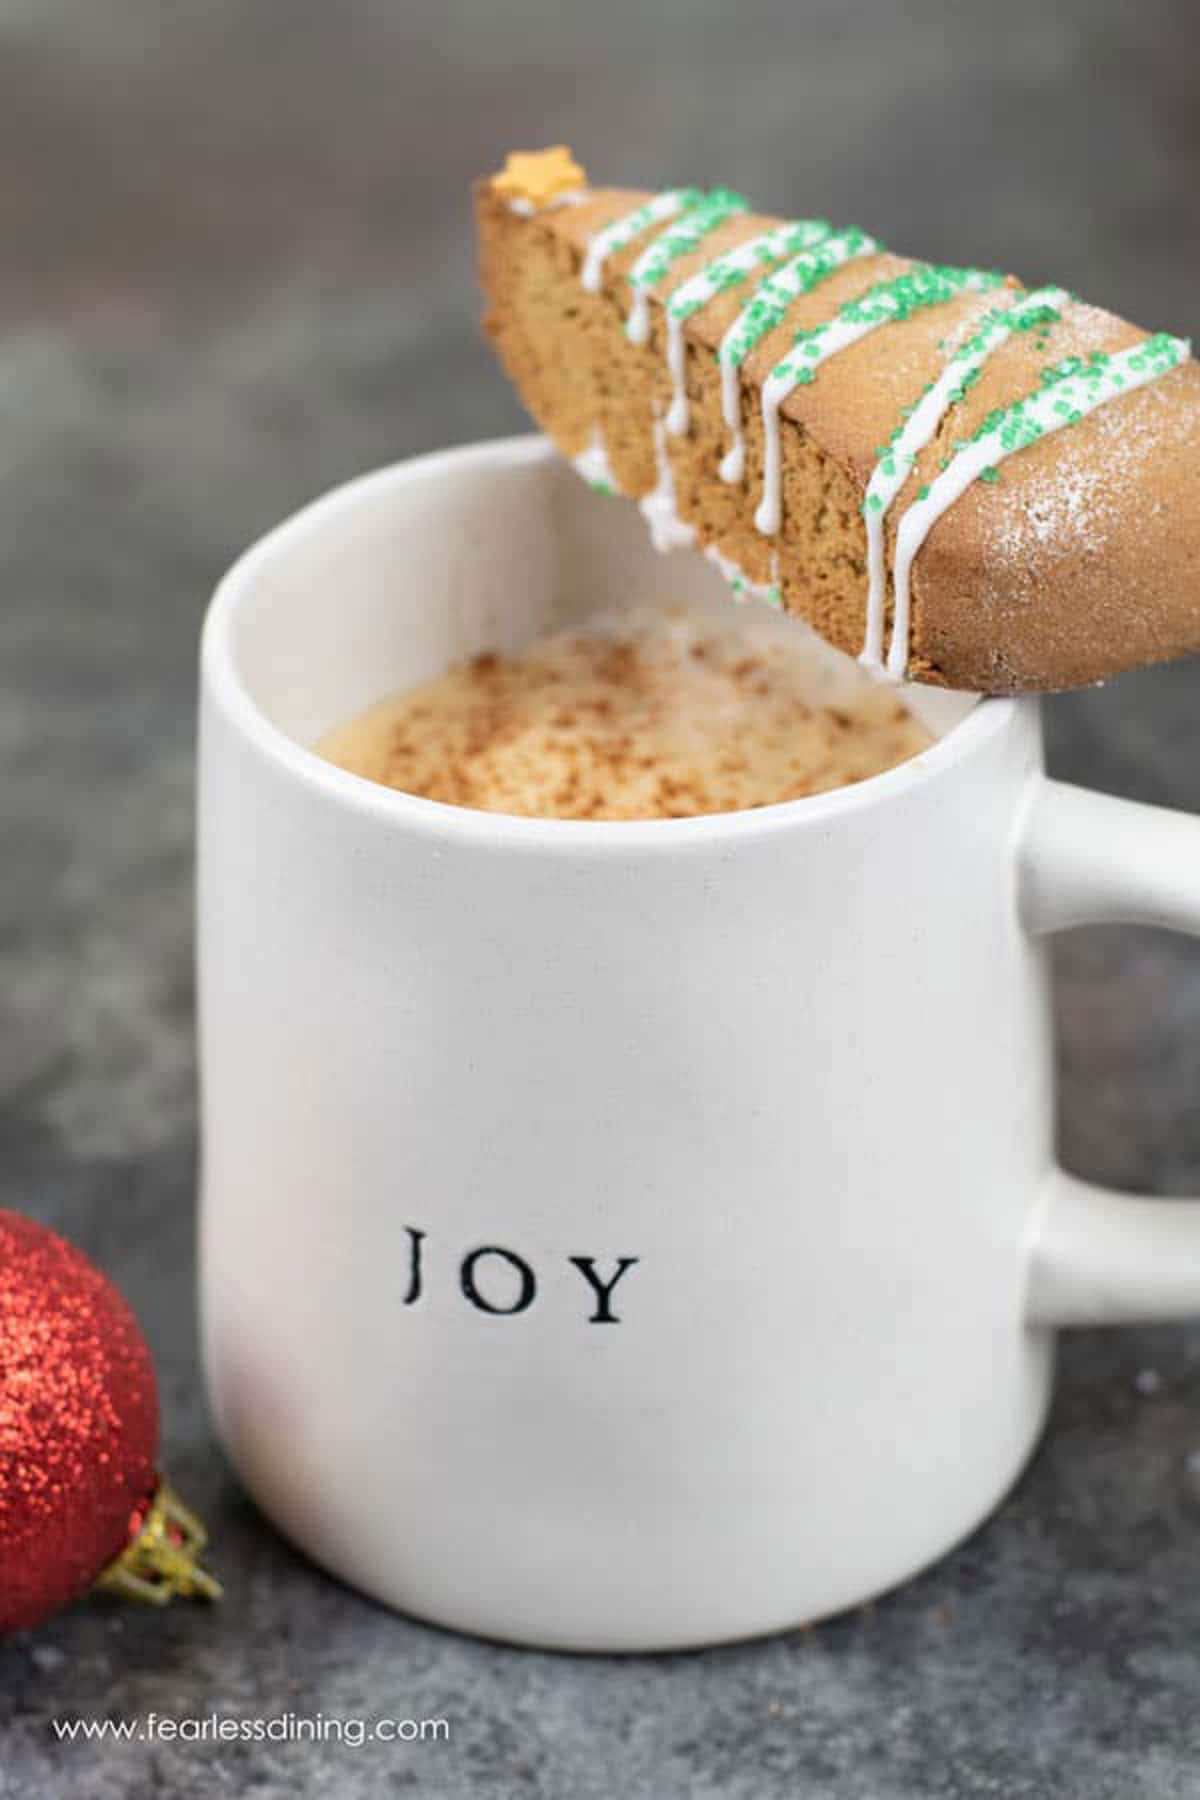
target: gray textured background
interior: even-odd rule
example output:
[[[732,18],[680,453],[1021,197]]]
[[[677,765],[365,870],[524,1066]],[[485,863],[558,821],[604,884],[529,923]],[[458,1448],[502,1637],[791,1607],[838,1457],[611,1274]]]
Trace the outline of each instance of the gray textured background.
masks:
[[[198,1387],[191,1290],[195,1138],[190,913],[194,646],[207,590],[243,542],[322,487],[397,455],[520,426],[516,407],[477,340],[465,185],[509,146],[568,139],[600,180],[732,182],[769,208],[850,217],[917,252],[1056,278],[1151,325],[1197,329],[1200,82],[1188,0],[871,4],[866,0],[620,0],[446,0],[0,0],[0,1168],[0,1203],[32,1211],[79,1239],[117,1277],[142,1315],[162,1368],[168,1465],[211,1522],[227,1604],[148,1617],[92,1603],[0,1648],[0,1796],[380,1795],[880,1800],[965,1796],[1164,1800],[1200,1795],[1200,1474],[1200,1329],[1073,1336],[1046,1445],[999,1517],[937,1570],[867,1611],[771,1642],[663,1659],[564,1659],[479,1646],[384,1614],[299,1561],[241,1498],[211,1440]],[[1191,946],[1152,934],[1107,931],[1060,944],[1063,1156],[1084,1175],[1174,1192],[1200,1187],[1200,958]],[[1137,797],[1200,809],[1200,679],[1183,665],[1050,704],[1055,769]],[[446,1715],[453,1741],[420,1749],[55,1748],[51,1715],[281,1711]]]

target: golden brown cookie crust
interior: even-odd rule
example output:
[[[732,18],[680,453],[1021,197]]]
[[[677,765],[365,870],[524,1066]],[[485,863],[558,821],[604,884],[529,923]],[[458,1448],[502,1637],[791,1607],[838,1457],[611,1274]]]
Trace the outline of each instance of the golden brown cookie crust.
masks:
[[[1200,366],[1189,361],[1005,460],[999,481],[974,484],[934,525],[913,566],[909,675],[917,681],[989,693],[1069,688],[1200,649]],[[745,287],[718,295],[684,325],[691,427],[685,437],[667,437],[678,515],[755,583],[777,582],[783,603],[852,655],[862,648],[868,587],[862,500],[881,445],[996,296],[969,291],[864,338],[823,365],[816,381],[794,388],[781,407],[782,527],[774,537],[758,532],[753,516],[762,486],[763,437],[756,390],[802,328],[827,320],[846,299],[914,265],[883,251],[846,265],[792,305],[782,326],[764,336],[741,366],[746,479],[727,485],[717,471],[727,444],[715,351],[748,296]],[[635,346],[622,328],[629,309],[628,270],[647,241],[644,235],[606,260],[600,291],[587,292],[579,279],[584,250],[595,231],[651,198],[637,190],[591,189],[577,202],[522,214],[484,180],[476,189],[486,330],[531,415],[566,455],[579,455],[600,433],[616,483],[627,496],[644,497],[657,483],[655,423],[670,402],[663,308],[652,304],[649,341]],[[1111,314],[1072,300],[1038,338],[1016,332],[998,347],[918,461],[887,522],[888,559],[902,506],[935,475],[950,443],[968,438],[989,411],[1033,390],[1046,366],[1069,356],[1126,348],[1147,334]],[[670,270],[671,288],[727,249],[783,221],[745,213],[730,218]]]

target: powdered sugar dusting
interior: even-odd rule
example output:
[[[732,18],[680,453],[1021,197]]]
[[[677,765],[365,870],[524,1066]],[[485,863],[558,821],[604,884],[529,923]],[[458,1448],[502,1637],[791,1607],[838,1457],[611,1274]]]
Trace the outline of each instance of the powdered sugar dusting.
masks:
[[[1107,471],[1085,464],[1063,462],[1019,505],[1008,504],[997,508],[997,515],[988,538],[988,555],[1009,568],[1050,547],[1058,554],[1086,554],[1100,551],[1115,512],[1109,492]]]
[[[1045,448],[1035,473],[1023,475],[1018,462],[993,490],[994,500],[981,495],[978,502],[987,508],[986,556],[1000,583],[1027,565],[1103,556],[1113,535],[1129,528],[1130,493],[1153,493],[1152,466],[1171,442],[1195,441],[1200,433],[1200,410],[1194,400],[1181,405],[1179,396],[1152,384],[1100,409]],[[1147,518],[1161,507],[1161,500],[1144,501]]]

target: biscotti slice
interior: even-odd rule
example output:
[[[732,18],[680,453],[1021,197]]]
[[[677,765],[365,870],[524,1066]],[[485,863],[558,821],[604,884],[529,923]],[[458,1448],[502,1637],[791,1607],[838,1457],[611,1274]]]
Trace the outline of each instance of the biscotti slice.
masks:
[[[727,190],[650,193],[590,188],[566,151],[521,155],[476,190],[488,335],[532,416],[592,482],[639,499],[660,544],[693,543],[713,557],[734,582],[802,616],[838,647],[897,677],[988,693],[1067,688],[1200,649],[1200,371],[1181,339],[1147,333],[1052,286],[1030,291],[999,273],[915,262],[892,254],[859,229],[762,217]]]

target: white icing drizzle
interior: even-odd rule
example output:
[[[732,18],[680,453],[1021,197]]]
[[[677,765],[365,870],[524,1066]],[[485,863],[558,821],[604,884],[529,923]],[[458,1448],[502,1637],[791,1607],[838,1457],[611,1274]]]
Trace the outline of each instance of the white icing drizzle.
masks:
[[[683,332],[685,321],[724,291],[739,284],[758,268],[804,251],[830,235],[832,229],[827,221],[804,220],[782,225],[752,237],[716,259],[674,289],[666,299],[667,361],[673,384],[672,400],[666,416],[667,428],[672,435],[683,435],[688,429],[690,413],[685,384],[685,342]]]
[[[856,228],[831,233],[814,248],[795,257],[789,264],[771,274],[758,288],[725,333],[718,349],[723,417],[731,436],[731,445],[720,465],[720,477],[727,483],[736,483],[744,478],[745,448],[741,417],[739,372],[742,362],[762,336],[782,322],[790,305],[838,268],[858,258],[877,254],[882,246]]]
[[[977,479],[991,476],[997,464],[1023,448],[1074,423],[1105,403],[1161,377],[1190,355],[1190,343],[1161,333],[1115,354],[1072,359],[1047,373],[1041,386],[1003,410],[974,437],[960,446],[949,464],[905,512],[898,527],[894,572],[895,610],[886,671],[894,680],[905,677],[910,653],[911,566],[934,525]]]
[[[778,581],[778,553],[773,553],[771,563],[771,584],[756,583],[747,576],[735,560],[726,556],[714,545],[705,546],[703,553],[707,559],[714,563],[730,587],[732,599],[740,605],[750,599],[758,600],[776,610],[782,610],[782,599]]]
[[[529,217],[541,212],[556,210],[562,206],[582,204],[591,198],[590,190],[585,187],[575,189],[565,190],[538,204],[524,196],[515,196],[508,201],[509,211],[524,217]]]
[[[666,443],[666,433],[663,419],[655,419],[654,434],[657,474],[656,488],[639,500],[639,507],[646,521],[654,548],[660,552],[691,545],[695,539],[695,528],[681,519],[677,513],[674,479]]]
[[[573,467],[592,489],[602,494],[615,495],[619,489],[607,455],[605,444],[600,429],[596,427],[586,448],[571,459]]]
[[[718,188],[703,196],[687,210],[676,226],[669,226],[647,246],[630,269],[628,279],[633,291],[631,307],[625,326],[627,336],[632,343],[640,345],[648,341],[650,326],[649,306],[651,291],[667,274],[673,262],[697,249],[702,240],[732,216],[748,211],[747,201],[732,191]]]
[[[762,385],[761,410],[764,439],[763,493],[755,517],[756,529],[770,536],[778,531],[781,523],[781,460],[779,408],[796,386],[809,381],[821,365],[881,327],[899,322],[910,315],[915,303],[898,297],[916,282],[929,279],[931,298],[917,301],[915,305],[941,304],[968,290],[985,290],[999,285],[999,278],[991,272],[968,270],[944,271],[917,264],[913,270],[847,303],[837,315],[803,336],[798,348],[776,366]]]
[[[989,358],[1014,332],[1057,320],[1070,296],[1059,287],[1047,287],[1017,294],[1006,308],[989,312],[974,322],[967,340],[950,356],[937,379],[926,388],[880,456],[866,488],[863,508],[868,550],[868,596],[865,638],[859,661],[868,669],[881,670],[887,594],[885,520],[890,506],[906,482],[920,451],[930,443],[952,405],[959,401]]]
[[[673,316],[668,309],[666,317],[667,331],[666,357],[672,384],[672,396],[666,416],[666,426],[669,433],[677,436],[687,433],[690,421],[690,410],[686,389],[686,348],[683,333],[683,319]]]
[[[602,284],[604,266],[609,256],[625,248],[639,235],[654,225],[666,222],[696,203],[701,196],[698,189],[677,189],[663,192],[600,229],[589,240],[581,268],[581,284],[589,292],[599,291]]]

